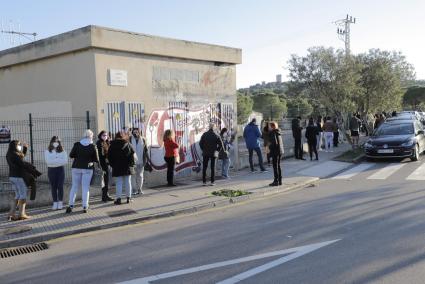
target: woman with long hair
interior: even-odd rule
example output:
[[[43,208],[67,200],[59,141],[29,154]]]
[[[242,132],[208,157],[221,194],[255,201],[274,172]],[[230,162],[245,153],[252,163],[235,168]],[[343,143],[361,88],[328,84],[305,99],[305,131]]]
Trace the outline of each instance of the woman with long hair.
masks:
[[[228,130],[227,128],[223,128],[220,133],[220,137],[222,141],[223,147],[224,148],[220,150],[219,155],[219,159],[222,160],[222,177],[226,179],[230,178],[229,177],[229,170],[231,162],[230,159],[230,151],[232,146],[231,143],[231,139],[229,136]]]
[[[131,175],[134,174],[135,169],[134,169],[136,160],[135,159],[135,153],[133,148],[129,142],[128,137],[126,132],[119,132],[115,134],[115,139],[111,143],[108,153],[108,158],[110,165],[112,168],[112,176],[114,177],[116,186],[116,199],[114,203],[116,205],[122,205],[121,198],[123,187],[125,187],[126,191],[127,203],[131,202],[132,191],[131,180]]]
[[[67,154],[64,150],[61,141],[58,136],[53,136],[50,141],[48,148],[44,153],[45,159],[48,169],[48,177],[50,182],[52,194],[53,203],[52,210],[63,210],[63,189],[65,177],[65,171],[64,166],[68,163],[68,159]]]
[[[6,159],[9,167],[9,179],[14,188],[15,192],[15,202],[11,208],[8,219],[11,221],[20,220],[24,220],[30,218],[26,213],[26,200],[28,188],[24,180],[26,169],[24,158],[27,152],[28,145],[17,140],[12,140],[9,144],[8,150],[6,155]],[[20,207],[19,208],[19,217],[16,216],[16,206]]]
[[[164,159],[167,164],[167,185],[170,186],[176,186],[174,183],[174,168],[176,163],[179,156],[178,150],[179,146],[175,141],[175,134],[173,130],[168,129],[164,133],[163,139],[165,151]]]
[[[110,197],[108,193],[109,187],[109,162],[107,158],[108,153],[110,145],[109,135],[106,131],[102,130],[98,135],[98,139],[96,143],[97,148],[99,156],[99,160],[100,166],[102,170],[102,201],[104,202],[113,201],[114,199]]]

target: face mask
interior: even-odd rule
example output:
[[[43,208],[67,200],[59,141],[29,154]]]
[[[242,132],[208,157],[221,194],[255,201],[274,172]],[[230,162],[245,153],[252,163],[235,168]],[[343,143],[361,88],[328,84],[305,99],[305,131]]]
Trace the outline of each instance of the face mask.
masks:
[[[22,145],[18,145],[17,147],[17,151],[20,151],[18,152],[22,151]]]
[[[133,133],[133,136],[136,138],[140,137],[139,136],[139,134],[137,133]]]
[[[58,142],[54,142],[53,144],[52,142],[52,146],[55,148],[56,148],[60,145],[59,144]]]

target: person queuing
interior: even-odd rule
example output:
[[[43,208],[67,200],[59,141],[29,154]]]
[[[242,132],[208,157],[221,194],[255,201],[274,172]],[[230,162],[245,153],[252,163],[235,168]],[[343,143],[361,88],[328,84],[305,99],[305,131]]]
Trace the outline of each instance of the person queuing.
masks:
[[[284,152],[283,142],[282,139],[282,135],[280,131],[276,122],[270,122],[270,126],[271,130],[269,134],[269,138],[270,142],[269,146],[270,148],[270,155],[272,159],[273,170],[274,174],[274,179],[270,186],[277,186],[282,185],[282,173],[281,166],[280,161],[281,163],[281,158]]]
[[[99,164],[99,158],[97,149],[93,142],[93,132],[89,129],[85,131],[83,138],[80,141],[75,143],[69,155],[70,158],[73,159],[72,168],[72,184],[69,196],[69,204],[65,213],[70,213],[73,211],[77,192],[81,186],[82,190],[82,204],[84,213],[88,213],[89,203],[89,197],[90,185],[93,174],[95,164]]]
[[[259,138],[261,137],[261,133],[259,129],[258,125],[256,125],[256,118],[253,118],[251,122],[244,128],[243,136],[245,140],[246,146],[248,150],[249,154],[249,162],[251,170],[251,172],[255,172],[253,161],[253,154],[254,150],[257,153],[259,166],[262,172],[266,172],[266,170],[263,165],[263,159],[260,147],[260,143]]]
[[[339,141],[339,128],[337,118],[334,118],[333,121],[333,145],[334,147],[338,147]]]
[[[316,149],[319,151],[322,151],[322,147],[323,133],[323,125],[322,116],[318,116],[316,123],[316,126],[318,130],[317,141],[317,145]]]
[[[144,137],[142,137],[138,128],[133,128],[132,132],[132,136],[130,138],[130,142],[136,154],[137,158],[135,169],[135,173],[132,177],[131,181],[133,190],[135,195],[143,194],[143,188],[142,190],[144,178],[144,168],[148,160],[148,150],[146,141]]]
[[[332,121],[331,117],[327,117],[323,127],[324,134],[325,140],[325,151],[328,152],[333,152],[333,147],[334,129],[334,125]]]
[[[45,161],[47,165],[48,169],[48,176],[51,187],[52,196],[53,202],[52,210],[63,210],[63,190],[65,178],[65,170],[64,166],[68,163],[68,157],[66,151],[64,151],[61,141],[58,136],[53,136],[50,141],[48,148],[44,153]]]
[[[203,161],[203,172],[202,170],[203,185],[205,186],[207,185],[206,178],[206,172],[208,167],[209,161],[211,161],[210,165],[211,173],[210,178],[211,182],[211,186],[215,185],[215,168],[216,160],[219,156],[219,152],[224,148],[220,136],[215,133],[215,124],[210,122],[209,126],[209,130],[204,133],[201,137],[199,144],[202,151]]]
[[[179,146],[175,141],[175,134],[173,130],[168,129],[164,133],[163,141],[164,143],[165,152],[164,159],[167,165],[167,186],[168,186],[172,187],[177,185],[174,182],[174,170],[176,163],[179,163]]]
[[[127,204],[131,202],[132,192],[131,175],[135,174],[135,169],[136,161],[137,157],[133,148],[129,142],[128,137],[126,132],[119,132],[115,134],[115,139],[111,142],[107,156],[112,170],[112,175],[115,179],[116,189],[116,199],[114,203],[116,205],[122,205],[121,199],[123,187],[125,187],[126,191],[126,202]]]
[[[26,201],[28,188],[24,180],[24,178],[27,172],[27,168],[24,161],[24,158],[27,152],[28,145],[17,140],[12,140],[9,144],[8,150],[6,155],[6,159],[9,167],[9,180],[13,186],[15,193],[15,201],[10,210],[8,217],[8,221],[25,220],[31,218],[26,213]],[[16,216],[16,205],[19,209],[19,214],[20,215]]]
[[[292,132],[294,140],[294,154],[296,159],[305,160],[303,157],[302,140],[302,130],[303,128],[301,126],[301,117],[298,117],[292,120]]]
[[[317,161],[318,159],[317,142],[317,138],[319,135],[319,130],[317,126],[314,122],[313,118],[310,118],[306,129],[305,136],[307,140],[310,159],[311,161],[313,158],[313,152],[315,155]]]
[[[349,125],[352,142],[352,148],[354,149],[358,147],[359,138],[360,132],[359,134],[361,121],[357,118],[356,114],[353,114],[353,115],[350,120]],[[379,124],[378,125],[379,127]]]
[[[220,138],[222,139],[223,147],[219,153],[219,159],[222,160],[222,177],[226,179],[230,178],[229,177],[229,170],[231,162],[230,159],[230,151],[232,147],[232,142],[227,128],[223,128],[220,133]]]
[[[109,137],[110,137],[107,132],[103,130],[98,135],[98,140],[96,144],[99,156],[99,160],[101,169],[102,171],[102,201],[105,202],[111,201],[115,200],[113,198],[109,196],[109,162],[107,157],[110,145],[110,142]]]
[[[269,141],[269,122],[265,122],[265,125],[262,132],[262,137],[264,145],[264,148],[266,155],[268,166],[270,166],[270,161],[271,159],[269,147],[270,142]]]

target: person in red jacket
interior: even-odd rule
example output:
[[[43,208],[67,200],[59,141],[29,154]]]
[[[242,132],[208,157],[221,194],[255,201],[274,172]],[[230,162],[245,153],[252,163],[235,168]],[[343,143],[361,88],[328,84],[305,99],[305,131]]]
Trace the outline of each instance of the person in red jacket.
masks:
[[[175,132],[169,129],[165,131],[163,139],[164,143],[165,153],[164,160],[166,161],[167,165],[167,185],[170,186],[176,186],[174,183],[174,170],[175,164],[179,162],[179,155],[178,150],[179,146],[175,141]]]

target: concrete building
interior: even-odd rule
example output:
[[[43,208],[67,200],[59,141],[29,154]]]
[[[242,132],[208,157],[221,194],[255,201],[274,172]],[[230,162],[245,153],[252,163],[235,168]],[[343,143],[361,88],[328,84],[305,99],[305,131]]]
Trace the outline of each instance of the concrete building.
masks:
[[[159,170],[165,167],[163,159],[162,136],[165,129],[171,128],[176,131],[177,141],[181,147],[181,157],[182,163],[177,166],[177,172],[191,172],[199,169],[200,155],[196,143],[210,121],[215,121],[221,127],[233,128],[236,123],[236,64],[241,64],[241,50],[222,46],[158,37],[96,26],[89,26],[0,52],[0,120],[25,120],[30,112],[35,117],[84,117],[87,111],[96,118],[94,127],[98,130],[105,129],[113,133],[126,126],[142,128],[147,138],[155,168]]]
[[[278,83],[282,83],[282,76],[283,75],[279,74],[277,75],[276,76],[276,82]]]

